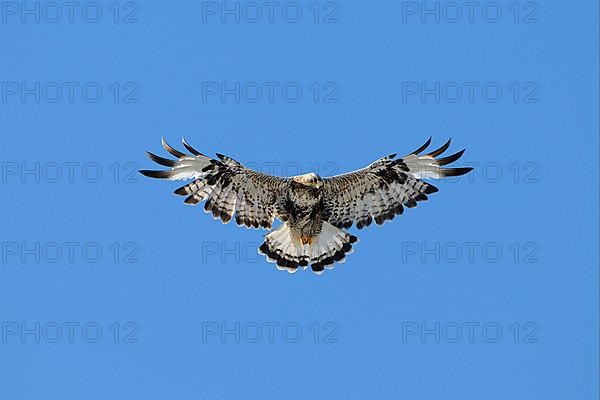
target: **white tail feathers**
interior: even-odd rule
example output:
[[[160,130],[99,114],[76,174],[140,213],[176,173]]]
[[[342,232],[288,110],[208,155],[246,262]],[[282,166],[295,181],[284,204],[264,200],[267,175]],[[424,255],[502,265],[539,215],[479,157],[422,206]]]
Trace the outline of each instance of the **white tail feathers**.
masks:
[[[299,238],[294,237],[287,223],[266,235],[265,242],[259,247],[259,253],[264,254],[269,262],[277,263],[277,269],[284,269],[291,273],[297,271],[299,266],[305,268],[310,264],[313,271],[318,274],[322,273],[325,268],[332,269],[335,262],[344,262],[346,254],[352,253],[352,245],[358,242],[358,238],[324,221],[321,233],[312,240],[311,244],[302,244]]]

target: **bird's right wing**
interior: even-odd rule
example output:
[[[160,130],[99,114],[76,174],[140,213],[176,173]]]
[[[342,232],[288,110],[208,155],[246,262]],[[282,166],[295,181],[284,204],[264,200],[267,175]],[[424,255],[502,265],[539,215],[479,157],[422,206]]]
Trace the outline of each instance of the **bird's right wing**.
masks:
[[[275,217],[279,215],[281,208],[280,203],[288,186],[289,179],[272,176],[249,169],[231,158],[217,153],[218,159],[212,159],[200,153],[183,140],[183,145],[191,154],[185,154],[171,147],[163,138],[162,144],[166,151],[175,156],[176,160],[167,159],[147,152],[149,158],[159,164],[168,167],[168,170],[140,170],[139,172],[148,177],[175,180],[194,180],[174,191],[175,194],[186,196],[185,203],[194,205],[205,200],[204,210],[212,213],[215,219],[220,218],[223,223],[228,223],[235,213],[235,223],[251,228],[271,228]]]

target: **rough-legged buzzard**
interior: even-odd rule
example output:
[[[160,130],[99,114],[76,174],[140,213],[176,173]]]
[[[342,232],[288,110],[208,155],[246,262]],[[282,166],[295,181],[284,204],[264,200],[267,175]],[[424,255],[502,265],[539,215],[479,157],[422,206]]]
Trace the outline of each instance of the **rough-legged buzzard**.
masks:
[[[259,250],[271,262],[275,262],[278,268],[294,273],[300,267],[306,268],[309,264],[314,272],[320,273],[326,268],[331,268],[335,262],[343,262],[358,239],[344,230],[355,224],[359,230],[375,221],[379,225],[403,213],[405,207],[412,208],[439,189],[421,180],[463,175],[473,168],[449,168],[443,167],[461,158],[464,149],[450,156],[438,158],[450,146],[450,140],[438,149],[426,154],[420,155],[431,143],[431,137],[425,144],[405,157],[397,158],[395,154],[379,159],[363,169],[323,179],[314,173],[290,177],[276,177],[251,170],[229,157],[217,153],[217,160],[203,155],[183,140],[183,145],[191,154],[180,152],[162,140],[162,145],[176,160],[167,159],[148,152],[150,159],[170,169],[161,171],[141,170],[142,174],[149,177],[176,180],[192,180],[191,182],[175,190],[175,194],[186,196],[185,203],[195,205],[205,200],[204,209],[225,224],[234,219],[237,224],[252,228],[271,229],[275,217],[284,223],[280,227],[268,233]]]

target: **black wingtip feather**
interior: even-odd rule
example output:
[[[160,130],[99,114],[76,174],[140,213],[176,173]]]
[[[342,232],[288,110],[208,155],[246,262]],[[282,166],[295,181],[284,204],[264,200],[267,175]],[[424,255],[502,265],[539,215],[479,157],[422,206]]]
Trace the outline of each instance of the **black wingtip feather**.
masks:
[[[154,154],[148,151],[146,151],[146,155],[153,161],[160,165],[166,166],[169,167],[174,167],[177,163],[176,161],[164,158],[160,156]]]
[[[187,150],[191,153],[196,156],[204,156],[204,155],[195,149],[190,145],[189,145],[185,139],[186,138],[182,138],[182,143]]]
[[[424,144],[416,150],[409,154],[416,155],[417,155],[423,151],[430,145],[432,138],[433,137],[429,137],[425,144]]]
[[[145,170],[139,170],[138,172],[145,176],[153,178],[162,179],[166,179],[170,178],[171,174],[171,171],[165,171]]]
[[[187,155],[175,149],[167,143],[164,137],[161,138],[163,148],[168,152],[174,156],[178,158],[181,158],[186,156]]]
[[[445,177],[449,177],[460,176],[468,173],[474,169],[471,167],[465,167],[463,168],[448,168],[440,170],[443,172],[443,173]]]
[[[442,166],[449,164],[461,158],[466,149],[462,150],[449,156],[441,158],[436,160],[437,165]]]
[[[427,154],[426,156],[436,157],[446,151],[450,145],[452,140],[450,137],[446,143],[439,148]]]

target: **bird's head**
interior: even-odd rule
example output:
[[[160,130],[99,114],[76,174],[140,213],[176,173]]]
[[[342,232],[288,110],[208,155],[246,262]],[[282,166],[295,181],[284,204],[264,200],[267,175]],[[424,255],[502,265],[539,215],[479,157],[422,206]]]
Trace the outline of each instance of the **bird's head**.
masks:
[[[294,182],[300,183],[300,184],[318,189],[322,187],[323,185],[323,180],[320,176],[316,174],[311,172],[311,173],[296,176],[292,178]]]

